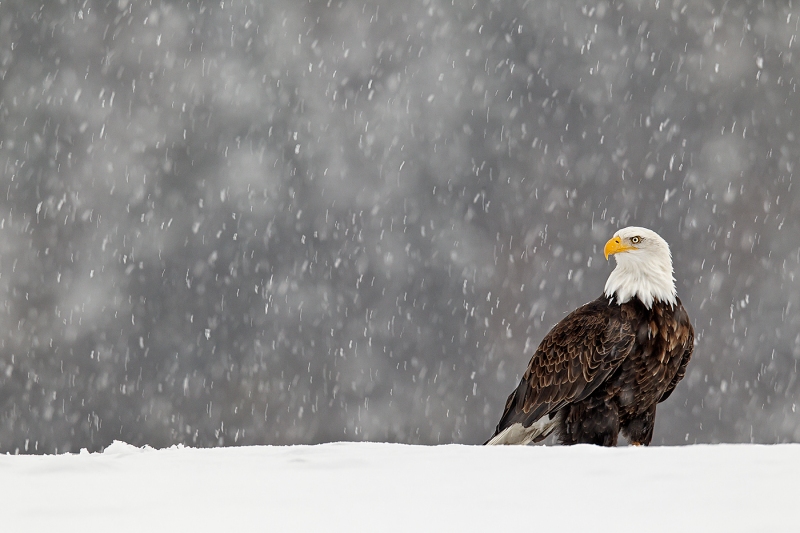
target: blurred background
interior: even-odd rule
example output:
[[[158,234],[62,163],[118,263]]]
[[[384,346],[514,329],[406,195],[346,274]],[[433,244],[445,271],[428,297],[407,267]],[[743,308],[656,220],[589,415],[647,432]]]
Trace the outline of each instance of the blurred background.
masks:
[[[98,0],[47,2],[8,0],[0,9],[0,452],[47,453],[102,449],[116,439],[139,445],[215,446],[365,440],[413,443],[483,443],[542,336],[569,311],[599,295],[614,263],[603,260],[601,247],[617,228],[637,224],[655,229],[671,243],[679,294],[696,326],[696,350],[685,380],[660,408],[653,444],[737,442],[775,443],[800,440],[798,365],[800,358],[800,187],[792,185],[800,158],[799,11],[790,2],[655,0],[630,1],[272,0],[158,1]]]

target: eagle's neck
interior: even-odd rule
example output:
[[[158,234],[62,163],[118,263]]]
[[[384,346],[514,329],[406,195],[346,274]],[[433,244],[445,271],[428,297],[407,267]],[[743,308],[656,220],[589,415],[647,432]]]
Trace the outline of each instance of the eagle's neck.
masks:
[[[606,283],[604,292],[606,297],[612,298],[619,304],[624,304],[636,296],[649,310],[655,302],[663,302],[673,306],[676,304],[676,291],[670,254],[668,248],[664,254],[650,254],[626,253],[616,255],[617,265],[610,275]]]

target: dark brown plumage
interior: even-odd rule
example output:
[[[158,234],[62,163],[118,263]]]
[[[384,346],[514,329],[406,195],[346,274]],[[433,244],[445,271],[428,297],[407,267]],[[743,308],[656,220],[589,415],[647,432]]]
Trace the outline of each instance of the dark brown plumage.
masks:
[[[503,414],[488,444],[524,444],[542,440],[555,429],[560,442],[565,444],[588,443],[614,447],[620,432],[633,444],[649,445],[652,438],[657,404],[667,399],[684,375],[693,351],[694,331],[681,301],[673,294],[674,302],[653,297],[648,308],[638,296],[619,304],[617,292],[613,291],[571,312],[545,336],[532,358],[517,388],[508,397]],[[634,245],[643,239],[638,234],[650,235],[641,228],[627,228],[636,230]],[[669,278],[672,283],[670,262]]]

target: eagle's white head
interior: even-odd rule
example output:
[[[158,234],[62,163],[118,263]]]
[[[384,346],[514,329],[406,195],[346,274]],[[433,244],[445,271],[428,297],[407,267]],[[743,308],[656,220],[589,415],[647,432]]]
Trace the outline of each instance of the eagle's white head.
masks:
[[[607,260],[610,255],[615,255],[617,266],[608,277],[604,292],[606,297],[613,298],[621,305],[636,296],[649,310],[654,302],[660,301],[674,306],[676,302],[676,292],[670,248],[666,241],[653,231],[642,227],[627,227],[616,232],[612,238],[605,244],[604,253]]]

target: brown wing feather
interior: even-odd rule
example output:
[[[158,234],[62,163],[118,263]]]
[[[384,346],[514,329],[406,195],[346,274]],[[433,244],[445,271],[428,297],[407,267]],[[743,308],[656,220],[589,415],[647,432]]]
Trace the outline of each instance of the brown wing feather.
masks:
[[[668,398],[685,375],[687,366],[692,356],[694,347],[694,330],[687,313],[678,299],[678,307],[675,314],[676,326],[675,334],[677,342],[681,342],[683,346],[683,353],[678,370],[671,381],[667,389],[658,401],[663,402]]]
[[[609,306],[606,298],[602,297],[573,311],[553,328],[544,338],[531,359],[528,367],[517,389],[508,397],[503,415],[495,431],[495,436],[514,423],[521,423],[526,427],[542,417],[569,403],[583,399],[593,392],[619,365],[630,352],[633,346],[635,336],[630,323],[623,315],[624,311],[618,306]]]

